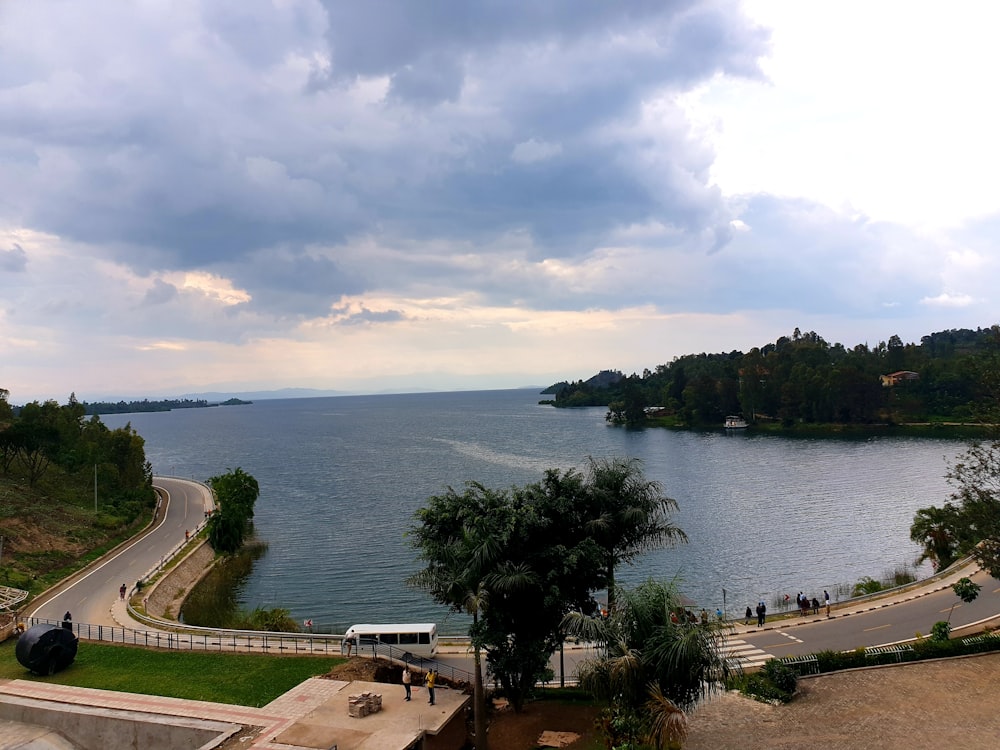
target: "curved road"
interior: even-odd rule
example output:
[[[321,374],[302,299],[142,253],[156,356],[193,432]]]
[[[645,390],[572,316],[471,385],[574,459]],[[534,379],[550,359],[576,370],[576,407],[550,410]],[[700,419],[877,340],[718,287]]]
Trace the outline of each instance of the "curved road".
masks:
[[[971,564],[933,584],[928,583],[912,590],[865,602],[853,603],[849,601],[834,609],[832,618],[827,619],[821,607],[819,616],[796,617],[770,622],[762,629],[739,626],[736,634],[729,639],[734,653],[743,657],[745,664],[756,666],[769,658],[804,655],[824,650],[846,651],[859,647],[885,646],[913,640],[917,633],[928,636],[934,623],[950,618],[953,631],[1000,617],[1000,582]],[[963,576],[967,576],[982,587],[978,597],[971,605],[963,603],[951,589],[951,583]]]
[[[189,480],[154,476],[154,486],[160,490],[163,498],[157,511],[154,527],[147,533],[129,542],[110,556],[87,568],[79,577],[72,579],[55,594],[27,614],[29,618],[60,620],[65,612],[70,611],[75,622],[99,625],[116,625],[111,615],[111,608],[119,594],[119,588],[124,582],[130,591],[139,578],[163,562],[173,550],[185,541],[185,531],[193,532],[204,519],[206,511],[214,507],[211,492],[205,485]]]
[[[864,602],[847,601],[834,608],[832,619],[823,615],[770,621],[763,629],[739,625],[728,639],[728,649],[747,666],[757,666],[770,658],[808,654],[824,650],[848,650],[862,646],[880,646],[912,640],[918,632],[927,636],[936,621],[948,619],[950,610],[953,630],[1000,617],[1000,582],[971,564],[935,581],[928,581],[907,592],[891,593],[882,598]],[[185,540],[185,532],[194,530],[213,506],[212,492],[205,485],[186,479],[155,477],[154,484],[164,495],[153,529],[87,569],[30,612],[27,617],[58,620],[69,610],[75,622],[97,625],[119,625],[110,613],[122,582],[131,590],[137,580],[165,561]],[[982,587],[977,601],[965,605],[954,593],[949,585],[962,576],[968,576]],[[565,674],[575,674],[577,661],[590,655],[586,649],[566,649]],[[464,653],[445,654],[441,660],[469,670],[472,658]],[[558,675],[558,654],[552,660]]]

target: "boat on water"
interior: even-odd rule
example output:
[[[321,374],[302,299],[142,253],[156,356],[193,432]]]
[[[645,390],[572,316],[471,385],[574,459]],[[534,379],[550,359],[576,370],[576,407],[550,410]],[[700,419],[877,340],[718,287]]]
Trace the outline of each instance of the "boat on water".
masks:
[[[724,425],[725,429],[744,429],[748,427],[746,420],[739,416],[727,416]]]

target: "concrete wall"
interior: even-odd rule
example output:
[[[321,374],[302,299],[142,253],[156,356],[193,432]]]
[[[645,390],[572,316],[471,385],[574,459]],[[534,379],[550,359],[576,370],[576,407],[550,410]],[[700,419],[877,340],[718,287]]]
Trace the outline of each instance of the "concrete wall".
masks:
[[[467,737],[465,717],[468,700],[452,715],[450,720],[436,734],[426,733],[423,739],[423,750],[460,750],[465,746]]]
[[[82,750],[208,750],[235,733],[242,727],[230,723],[118,710],[76,706],[13,696],[0,696],[0,718],[50,728],[65,737]]]

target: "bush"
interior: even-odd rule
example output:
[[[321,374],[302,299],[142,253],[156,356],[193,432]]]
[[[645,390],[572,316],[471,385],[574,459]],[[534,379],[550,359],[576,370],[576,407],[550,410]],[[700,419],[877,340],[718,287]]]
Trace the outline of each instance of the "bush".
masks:
[[[794,694],[782,690],[775,685],[760,671],[746,676],[739,688],[741,693],[762,702],[776,702],[788,703],[792,698]]]
[[[866,575],[859,581],[855,585],[852,591],[852,595],[856,597],[876,593],[884,589],[882,583]]]
[[[760,701],[767,702],[772,702],[776,701],[786,703],[792,699],[796,688],[797,676],[793,669],[778,659],[771,659],[766,662],[761,671],[746,676],[736,682],[741,693]]]
[[[931,635],[931,639],[935,641],[948,641],[950,638],[950,624],[946,621],[938,621],[932,626]]]
[[[847,652],[839,652],[830,650],[822,651],[816,654],[818,666],[820,672],[829,672],[866,666],[868,664],[865,651],[862,647],[853,651]]]
[[[763,673],[768,680],[777,688],[784,693],[792,694],[795,692],[797,681],[797,675],[793,670],[778,659],[771,659],[764,664]]]

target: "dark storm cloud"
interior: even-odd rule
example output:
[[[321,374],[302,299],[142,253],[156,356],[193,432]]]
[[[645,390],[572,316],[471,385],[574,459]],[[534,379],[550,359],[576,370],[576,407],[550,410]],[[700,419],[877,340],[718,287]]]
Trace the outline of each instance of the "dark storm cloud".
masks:
[[[221,272],[250,294],[252,300],[246,304],[250,309],[278,317],[294,316],[321,317],[329,313],[331,302],[345,295],[357,294],[365,290],[365,283],[354,271],[346,270],[333,259],[308,254],[304,249],[279,246],[259,251],[237,264],[223,264],[218,267]]]
[[[334,261],[321,268],[280,261],[269,273],[253,271],[254,258],[274,247],[320,244],[335,248],[369,236],[486,245],[505,232],[528,232],[538,257],[583,257],[621,225],[654,221],[706,238],[699,247],[709,250],[723,243],[728,214],[717,191],[707,185],[710,160],[693,142],[682,114],[669,104],[670,97],[717,73],[757,76],[756,59],[765,49],[766,35],[743,16],[735,2],[476,2],[266,2],[262,0],[228,0],[175,6],[124,6],[99,2],[59,15],[49,1],[15,6],[0,52],[0,148],[9,167],[0,180],[12,211],[36,229],[104,248],[141,273],[248,265],[242,276],[256,304],[314,314],[344,294],[380,286],[376,266],[346,275]],[[664,112],[651,120],[644,108],[654,99],[663,102]],[[42,26],[32,40],[16,31]]]

